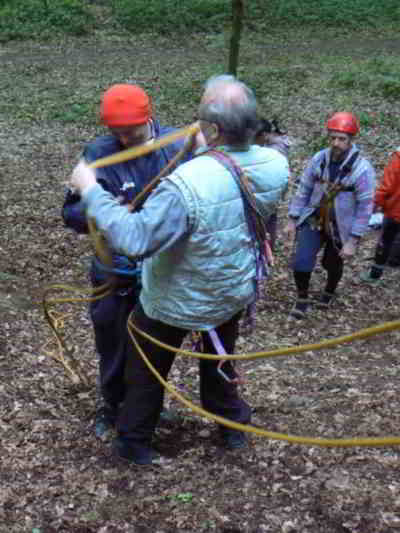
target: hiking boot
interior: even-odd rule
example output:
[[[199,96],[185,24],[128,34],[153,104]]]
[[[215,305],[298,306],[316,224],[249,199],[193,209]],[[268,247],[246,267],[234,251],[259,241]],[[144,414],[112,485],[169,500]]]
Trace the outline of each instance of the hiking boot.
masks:
[[[325,309],[329,307],[332,303],[335,297],[335,294],[324,291],[324,292],[320,294],[317,298],[316,303],[316,307],[320,309]]]
[[[177,410],[173,409],[171,409],[163,408],[163,409],[160,414],[160,421],[159,419],[160,424],[164,423],[169,424],[173,424],[178,422],[183,419],[182,418]]]
[[[221,437],[224,445],[227,449],[232,450],[239,449],[245,447],[247,443],[247,439],[245,433],[246,432],[225,427],[221,427],[220,430]]]
[[[371,268],[370,270],[362,272],[360,275],[360,279],[365,282],[372,285],[375,285],[381,282],[381,278],[382,272],[379,273],[373,272]]]
[[[104,438],[108,432],[112,431],[115,427],[118,414],[118,406],[113,405],[108,403],[104,403],[104,405],[97,411],[95,421],[95,434],[97,438]]]
[[[135,465],[144,466],[153,464],[153,460],[156,459],[157,455],[150,447],[143,444],[136,443],[130,442],[125,440],[118,436],[113,442],[112,448],[115,455],[119,457],[127,460]]]
[[[289,317],[295,318],[299,320],[304,318],[308,308],[309,303],[309,299],[298,298],[294,306],[290,312]]]

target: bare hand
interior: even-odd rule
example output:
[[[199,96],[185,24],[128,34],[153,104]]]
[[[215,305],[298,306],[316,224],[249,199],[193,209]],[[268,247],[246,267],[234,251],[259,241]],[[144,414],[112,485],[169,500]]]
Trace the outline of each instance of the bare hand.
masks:
[[[201,130],[200,129],[197,133],[190,136],[185,139],[185,145],[188,149],[188,150],[193,152],[197,150],[198,148],[203,147],[207,145],[205,138]]]
[[[81,160],[76,166],[73,171],[71,177],[71,181],[70,181],[72,188],[77,189],[81,194],[89,189],[96,184],[96,176],[95,171],[88,166],[85,161]]]
[[[356,254],[358,242],[354,239],[350,237],[345,243],[340,253],[340,256],[344,259],[354,257],[355,253]]]

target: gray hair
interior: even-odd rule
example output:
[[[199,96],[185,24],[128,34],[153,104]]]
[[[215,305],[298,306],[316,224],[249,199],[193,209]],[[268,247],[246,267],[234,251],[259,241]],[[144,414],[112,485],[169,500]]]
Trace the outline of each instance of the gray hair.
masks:
[[[205,90],[199,108],[199,118],[203,120],[217,124],[226,140],[228,144],[235,145],[249,144],[252,140],[258,127],[257,108],[256,98],[252,90],[248,86],[231,75],[224,75],[214,76],[207,81],[205,85]]]

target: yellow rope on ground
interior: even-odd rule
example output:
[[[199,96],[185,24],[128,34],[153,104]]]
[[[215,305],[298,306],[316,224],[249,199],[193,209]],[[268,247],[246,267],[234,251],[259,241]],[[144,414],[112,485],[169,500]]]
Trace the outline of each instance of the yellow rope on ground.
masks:
[[[129,319],[130,326],[140,335],[160,347],[169,351],[178,353],[189,357],[214,360],[248,360],[286,355],[294,355],[305,352],[319,350],[325,348],[330,348],[342,344],[366,338],[389,331],[400,329],[400,320],[386,323],[357,331],[351,334],[325,340],[315,343],[276,349],[267,351],[247,353],[236,355],[233,354],[219,355],[204,353],[199,353],[181,349],[177,350],[176,348],[161,342],[141,330]]]
[[[61,303],[80,302],[91,302],[102,298],[112,292],[112,284],[106,283],[96,288],[81,288],[68,285],[58,284],[51,285],[45,288],[42,298],[42,305],[45,317],[55,338],[57,346],[55,350],[49,350],[45,349],[50,341],[47,341],[42,347],[42,352],[47,356],[52,358],[62,364],[73,383],[78,383],[83,382],[86,386],[90,383],[84,371],[80,367],[74,356],[74,349],[68,347],[61,332],[64,328],[64,323],[65,319],[70,314],[58,314],[53,310],[49,309],[50,305]],[[86,297],[49,298],[49,293],[59,290],[70,292],[85,292],[90,294]]]
[[[370,447],[400,445],[400,437],[396,436],[383,437],[327,438],[320,438],[299,436],[270,431],[260,428],[235,422],[207,411],[188,400],[164,379],[154,367],[144,353],[136,339],[132,329],[158,346],[173,352],[200,358],[221,360],[232,359],[251,359],[268,356],[287,355],[312,350],[318,350],[325,347],[332,347],[342,343],[357,339],[364,338],[384,332],[400,328],[400,321],[392,322],[359,331],[353,334],[318,343],[264,352],[245,354],[238,356],[221,356],[213,354],[200,354],[176,348],[158,341],[138,328],[129,316],[128,323],[128,331],[135,346],[149,369],[170,394],[187,407],[199,415],[233,429],[255,434],[269,439],[286,441],[292,443],[324,447]]]

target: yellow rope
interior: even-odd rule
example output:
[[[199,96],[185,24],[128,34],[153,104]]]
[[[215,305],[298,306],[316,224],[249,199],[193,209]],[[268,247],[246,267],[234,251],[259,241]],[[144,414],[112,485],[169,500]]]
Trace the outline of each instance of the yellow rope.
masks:
[[[50,341],[47,341],[42,347],[41,351],[47,356],[52,358],[62,364],[72,382],[77,383],[83,382],[86,386],[90,382],[74,356],[74,349],[68,347],[61,332],[64,328],[64,320],[70,314],[58,314],[53,310],[49,309],[49,306],[60,303],[81,302],[91,302],[102,298],[112,292],[112,284],[106,283],[96,288],[80,288],[68,285],[58,284],[51,285],[45,288],[42,297],[42,304],[44,315],[50,327],[56,342],[56,350],[45,350]],[[70,292],[85,292],[90,294],[86,297],[49,298],[49,294],[53,291],[58,291],[60,290]]]
[[[136,339],[132,329],[147,339],[152,341],[159,346],[173,352],[200,358],[221,360],[228,359],[251,359],[265,356],[288,355],[287,349],[291,354],[320,349],[324,347],[331,347],[344,342],[350,342],[350,336],[353,340],[371,336],[382,332],[400,328],[400,321],[386,323],[390,325],[386,330],[386,324],[362,330],[353,334],[318,343],[283,349],[274,350],[269,352],[262,352],[246,354],[239,356],[219,356],[212,354],[200,354],[178,349],[160,342],[140,330],[129,316],[128,323],[128,331],[135,346],[148,368],[170,394],[187,407],[199,415],[233,429],[255,434],[269,439],[286,441],[292,443],[324,447],[370,447],[400,445],[400,437],[394,436],[383,437],[327,438],[320,438],[299,436],[270,431],[244,424],[238,423],[214,414],[196,405],[187,399],[165,380],[154,367],[144,353]]]
[[[96,288],[80,288],[63,284],[55,284],[45,287],[42,298],[42,304],[45,317],[51,329],[56,341],[57,349],[52,351],[45,349],[50,341],[46,342],[42,347],[43,353],[61,363],[74,383],[83,382],[88,385],[88,379],[82,371],[73,355],[73,349],[68,348],[61,334],[61,330],[64,329],[64,321],[68,314],[56,314],[55,311],[48,309],[50,305],[75,302],[92,302],[111,294],[113,287],[113,281]],[[99,159],[89,165],[92,168],[99,168],[119,163],[142,156],[159,149],[181,138],[193,136],[200,130],[198,122],[158,139],[154,143],[142,145],[125,150],[111,156]],[[98,230],[94,219],[88,218],[89,234],[97,256],[106,267],[112,268],[113,264],[111,251],[103,234]],[[189,141],[134,200],[130,206],[132,210],[144,196],[149,193],[152,189],[169,170],[180,161],[191,148],[191,144]],[[89,293],[88,297],[49,298],[48,294],[56,290],[71,292]]]
[[[276,349],[267,351],[247,353],[236,355],[231,354],[219,355],[204,353],[197,353],[182,349],[177,350],[176,348],[161,342],[141,330],[130,320],[130,326],[140,335],[160,347],[172,352],[178,352],[185,356],[204,359],[217,360],[248,360],[286,355],[295,355],[301,353],[334,347],[338,345],[366,338],[389,331],[400,329],[400,321],[387,322],[383,324],[360,330],[351,334],[325,340],[315,343]]]
[[[219,355],[193,352],[176,348],[161,342],[142,331],[128,318],[128,331],[139,353],[150,370],[163,386],[179,401],[196,413],[218,423],[237,430],[253,433],[267,438],[294,443],[328,447],[387,446],[400,444],[400,437],[391,436],[387,437],[382,437],[339,439],[329,439],[298,436],[269,431],[232,421],[209,412],[191,402],[184,397],[173,387],[167,383],[152,365],[144,353],[133,334],[132,329],[161,348],[190,357],[219,360],[245,360],[303,353],[307,351],[314,351],[365,338],[385,332],[400,329],[400,321],[389,322],[361,330],[352,334],[326,340],[316,343],[277,349],[269,351],[248,353],[239,355]],[[110,287],[106,284],[90,292],[94,296],[86,298],[60,298],[50,299],[46,298],[48,292],[55,289],[76,291],[81,289],[64,285],[53,285],[48,287],[43,298],[43,306],[46,318],[57,340],[60,356],[54,358],[60,360],[75,382],[77,377],[86,378],[68,363],[61,353],[67,350],[58,330],[63,326],[63,319],[58,318],[47,308],[51,304],[58,303],[84,301],[94,301],[108,294],[107,289],[111,292]],[[195,123],[161,139],[149,145],[141,145],[98,160],[89,165],[93,168],[98,168],[118,163],[141,156],[163,147],[177,139],[187,136],[196,134],[199,130],[199,124]],[[90,224],[91,232],[94,236],[94,243],[97,250],[101,255],[105,247],[104,241],[92,222]],[[109,252],[107,248],[104,254],[105,264],[109,262]]]
[[[109,156],[98,159],[90,164],[89,167],[94,168],[99,168],[119,163],[145,155],[161,148],[181,138],[188,136],[194,135],[200,130],[198,123],[196,122],[171,134],[165,136],[155,140],[153,143],[136,146]]]

